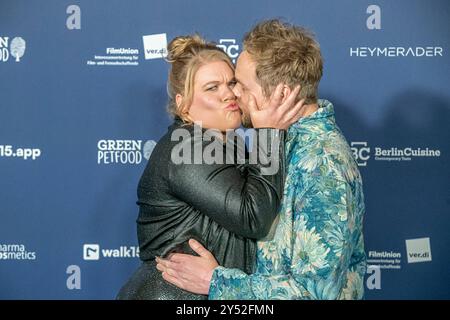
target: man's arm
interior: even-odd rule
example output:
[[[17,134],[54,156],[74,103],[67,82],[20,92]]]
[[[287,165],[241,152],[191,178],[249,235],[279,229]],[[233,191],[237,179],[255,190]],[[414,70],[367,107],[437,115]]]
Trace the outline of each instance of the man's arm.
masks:
[[[338,299],[347,290],[361,291],[358,284],[353,288],[346,288],[347,284],[348,273],[352,272],[349,278],[357,278],[352,282],[359,283],[361,275],[348,269],[356,238],[360,236],[360,231],[355,223],[356,219],[350,186],[346,183],[331,177],[319,177],[308,188],[306,192],[295,200],[293,232],[292,237],[293,245],[291,254],[284,248],[278,248],[290,257],[289,271],[282,274],[256,274],[248,275],[237,269],[227,269],[219,266],[214,270],[209,290],[209,299]],[[353,292],[352,297],[361,297],[361,292]]]

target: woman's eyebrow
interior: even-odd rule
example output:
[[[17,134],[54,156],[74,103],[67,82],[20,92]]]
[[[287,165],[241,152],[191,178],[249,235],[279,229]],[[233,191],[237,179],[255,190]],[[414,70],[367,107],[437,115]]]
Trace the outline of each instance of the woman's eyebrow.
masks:
[[[212,84],[219,84],[222,82],[215,80],[211,81],[209,81],[202,86],[205,87]]]

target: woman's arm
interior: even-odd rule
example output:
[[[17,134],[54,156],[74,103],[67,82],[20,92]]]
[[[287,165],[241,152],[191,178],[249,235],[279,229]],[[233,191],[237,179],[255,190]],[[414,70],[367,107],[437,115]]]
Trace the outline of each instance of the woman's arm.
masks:
[[[254,129],[253,149],[250,163],[242,164],[169,164],[169,180],[171,193],[178,199],[185,202],[209,217],[229,231],[248,238],[260,239],[266,236],[278,212],[284,184],[284,139],[285,131],[277,129]],[[195,150],[201,146],[203,151],[211,143],[197,137],[192,137],[193,141],[185,142],[191,145]]]

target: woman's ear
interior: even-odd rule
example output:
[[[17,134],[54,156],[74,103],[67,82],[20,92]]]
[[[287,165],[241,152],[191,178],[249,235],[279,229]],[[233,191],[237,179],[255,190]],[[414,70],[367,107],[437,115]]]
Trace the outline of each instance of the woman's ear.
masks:
[[[176,94],[175,99],[176,104],[178,108],[180,107],[182,103],[183,97],[181,94]]]

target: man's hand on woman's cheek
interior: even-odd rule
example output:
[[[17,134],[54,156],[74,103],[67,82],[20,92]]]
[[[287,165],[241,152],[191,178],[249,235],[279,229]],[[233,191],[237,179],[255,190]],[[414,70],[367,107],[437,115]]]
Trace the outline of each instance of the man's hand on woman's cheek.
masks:
[[[189,242],[190,247],[200,256],[197,256],[177,253],[169,255],[168,259],[156,258],[157,268],[161,272],[164,279],[182,289],[198,294],[208,295],[210,283],[214,269],[218,266],[218,264],[213,255],[196,240],[191,239]]]

